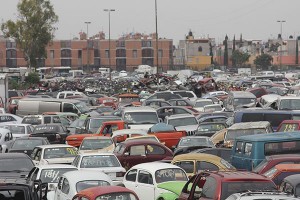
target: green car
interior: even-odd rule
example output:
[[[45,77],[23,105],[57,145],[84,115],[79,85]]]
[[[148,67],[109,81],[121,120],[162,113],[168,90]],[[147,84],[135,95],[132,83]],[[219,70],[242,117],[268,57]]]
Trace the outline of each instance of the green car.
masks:
[[[170,182],[166,182],[158,184],[157,187],[158,188],[169,191],[170,192],[167,192],[161,193],[157,199],[158,200],[177,200],[179,196],[180,195],[183,188],[186,183],[186,181],[168,181]]]

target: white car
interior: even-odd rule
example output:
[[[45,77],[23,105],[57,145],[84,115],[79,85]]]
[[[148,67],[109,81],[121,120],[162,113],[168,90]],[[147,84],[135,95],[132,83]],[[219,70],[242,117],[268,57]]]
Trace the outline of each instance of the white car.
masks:
[[[95,137],[95,136],[93,137],[85,137],[82,142],[79,148],[79,153],[94,153],[107,152],[112,153],[114,150],[116,145],[111,137],[99,136]]]
[[[71,164],[73,161],[77,154],[77,148],[74,147],[70,145],[62,144],[53,144],[51,145],[43,145],[35,147],[31,155],[31,158],[35,164],[35,165],[54,164]]]
[[[219,104],[214,104],[212,105],[208,105],[204,106],[203,111],[203,112],[208,113],[216,112],[220,112],[224,111],[224,107],[223,109],[222,106]]]
[[[35,166],[29,173],[27,180],[33,181],[37,180],[41,180],[43,184],[44,183],[48,183],[48,189],[49,191],[53,191],[56,189],[59,178],[63,174],[70,171],[77,171],[77,168],[71,165],[55,164],[51,165],[45,165]]]
[[[2,125],[0,124],[1,127],[6,129],[10,130],[14,138],[24,137],[28,136],[33,133],[33,129],[34,129],[32,125],[30,124],[8,124]]]
[[[0,114],[0,125],[7,124],[20,124],[22,122],[22,118],[16,115],[6,113],[4,114]]]
[[[177,131],[186,131],[188,135],[194,135],[194,134],[197,129],[199,125],[199,124],[195,116],[190,114],[177,114],[175,115],[168,116],[164,119],[166,120],[166,124],[171,125],[173,125]]]
[[[166,185],[167,183],[174,182],[181,184],[183,186],[187,182],[188,178],[184,170],[177,166],[168,163],[156,162],[147,163],[139,164],[135,166],[128,170],[124,177],[123,181],[123,185],[127,188],[132,190],[137,193],[137,194],[141,200],[153,200],[157,199],[164,193],[172,193],[171,190],[162,189],[162,185]]]
[[[112,185],[112,181],[110,177],[104,173],[103,172],[87,171],[72,171],[64,173],[61,177],[60,177],[58,182],[57,189],[54,191],[49,192],[47,195],[47,199],[50,200],[70,200],[79,192],[85,189],[98,186],[108,186]]]
[[[248,191],[250,192],[238,193],[233,194],[226,198],[226,200],[264,200],[299,200],[299,198],[294,197],[288,194],[274,191],[272,192],[263,192],[255,191],[257,192],[252,192]]]
[[[214,104],[212,100],[210,99],[197,99],[193,108],[198,111],[201,112],[205,111],[204,110],[204,106],[208,105],[212,105]]]
[[[2,147],[2,153],[7,153],[13,142],[13,138],[12,134],[9,129],[0,128],[0,144],[1,146],[0,151]]]
[[[125,168],[123,168],[117,157],[112,153],[87,153],[83,154],[78,154],[74,160],[72,164],[80,170],[85,169],[83,170],[101,171],[105,173],[110,176],[114,183],[114,185],[117,185],[122,182],[123,177],[126,172]]]

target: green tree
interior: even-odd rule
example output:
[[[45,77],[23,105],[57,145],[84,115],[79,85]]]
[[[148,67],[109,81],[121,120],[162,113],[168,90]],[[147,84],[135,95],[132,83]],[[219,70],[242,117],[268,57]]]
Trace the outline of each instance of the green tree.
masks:
[[[18,3],[17,7],[18,11],[18,18],[15,22],[11,20],[6,21],[1,25],[1,29],[5,37],[7,37],[15,39],[17,43],[19,48],[23,51],[25,59],[29,67],[36,69],[38,60],[42,59],[47,57],[46,47],[50,41],[54,38],[54,31],[57,29],[53,26],[58,22],[58,16],[55,14],[54,9],[49,0],[23,0]]]
[[[211,64],[214,64],[214,62],[213,55],[214,57],[213,52],[213,47],[211,43],[212,42],[209,42],[209,46],[211,59]]]
[[[30,72],[32,73],[29,73],[27,77],[26,76],[25,81],[26,83],[31,85],[39,83],[40,79],[39,74],[35,72]]]
[[[233,51],[231,58],[232,62],[237,66],[240,67],[244,65],[248,60],[249,62],[250,55],[248,53],[244,53],[238,50],[234,50],[236,51]]]
[[[228,42],[228,37],[226,34],[225,39],[223,42],[224,48],[224,66],[228,66],[228,45],[227,40]]]
[[[258,56],[257,56],[254,61],[254,64],[259,68],[264,69],[262,70],[267,70],[270,65],[271,67],[271,65],[273,61],[273,57],[271,55],[267,54],[262,54]]]

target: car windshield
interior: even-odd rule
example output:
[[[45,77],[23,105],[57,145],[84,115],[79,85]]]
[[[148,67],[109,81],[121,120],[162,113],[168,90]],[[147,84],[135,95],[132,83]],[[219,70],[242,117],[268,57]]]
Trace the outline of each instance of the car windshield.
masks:
[[[212,101],[199,101],[198,103],[197,101],[194,107],[203,107],[207,105],[212,105],[213,104]]]
[[[37,126],[35,127],[33,132],[38,134],[39,133],[47,133],[45,132],[50,133],[56,133],[60,132],[59,127],[60,126],[45,125],[41,125],[43,126]]]
[[[87,108],[86,103],[82,102],[77,102],[79,103],[75,103],[75,105],[81,113],[86,113],[90,111],[88,107]]]
[[[114,153],[117,153],[122,154],[126,147],[126,145],[119,143],[116,147],[114,151]]]
[[[182,126],[195,125],[199,124],[198,123],[195,117],[186,117],[184,118],[170,119],[168,120],[168,124],[175,126],[173,127]]]
[[[24,126],[12,125],[5,125],[3,128],[10,130],[12,134],[25,134],[25,128]]]
[[[119,100],[120,103],[124,103],[139,102],[140,101],[139,98],[132,98],[126,97],[123,97],[119,98]]]
[[[169,168],[167,169],[161,169],[156,171],[155,174],[155,179],[157,183],[160,183],[172,181],[187,181],[188,179],[185,173],[182,169],[174,168]]]
[[[198,128],[198,132],[202,132],[213,131],[217,131],[221,130],[225,128],[224,124],[200,124]]]
[[[224,200],[232,194],[247,191],[275,191],[276,189],[275,185],[270,181],[252,181],[248,180],[250,181],[241,181],[223,182],[222,185],[221,200]]]
[[[252,104],[256,102],[256,99],[252,98],[254,99],[250,98],[235,98],[234,101],[234,105],[237,106],[241,105]]]
[[[230,128],[227,132],[226,137],[225,135],[226,140],[233,140],[237,137],[241,136],[248,135],[263,134],[266,133],[266,129],[264,128],[260,128],[262,129],[248,129],[242,130],[244,129],[240,130],[230,130]]]
[[[19,158],[15,159],[11,158],[6,158],[8,159],[0,159],[0,172],[5,172],[22,171],[27,171],[29,172],[34,166],[32,162],[28,157],[28,159],[24,158]]]
[[[279,106],[279,110],[300,110],[300,99],[282,99],[280,102]]]
[[[120,164],[117,159],[114,155],[95,155],[91,156],[83,156],[80,166],[82,168],[92,168],[109,167],[120,167]]]
[[[94,200],[137,200],[137,198],[132,193],[126,192],[115,192],[113,193],[106,194],[104,195],[99,196]]]
[[[58,158],[75,157],[77,154],[77,149],[74,147],[55,147],[53,148],[48,148],[44,150],[44,157],[42,158],[47,159]]]
[[[30,150],[33,150],[35,146],[43,145],[43,141],[41,140],[35,140],[21,139],[19,140],[15,140],[11,148],[12,149]]]
[[[43,169],[41,172],[40,176],[40,180],[44,183],[58,183],[58,181],[61,175],[67,172],[77,170],[76,168],[52,168],[48,169]]]
[[[276,131],[278,132],[291,132],[299,130],[299,124],[297,123],[283,123],[280,128],[280,129]]]
[[[178,147],[196,146],[213,146],[213,143],[208,139],[210,138],[194,137],[189,138],[188,137],[181,139],[179,142]]]
[[[130,113],[125,113],[124,118],[125,121],[129,123],[127,124],[155,124],[159,122],[158,119],[157,113],[155,112],[128,112]]]
[[[260,164],[253,169],[253,173],[254,172],[258,173],[259,172],[267,166],[268,162],[267,158],[266,160],[265,158]]]
[[[98,107],[97,112],[101,113],[104,112],[112,112],[115,110],[111,107],[101,107],[103,108],[99,108]]]
[[[42,117],[24,117],[22,121],[22,124],[25,124],[38,125],[42,123]]]
[[[79,192],[85,189],[87,189],[92,187],[103,186],[109,186],[110,184],[109,182],[102,180],[82,180],[84,181],[80,181],[76,183],[76,191]]]
[[[84,139],[80,147],[80,150],[91,150],[102,149],[107,147],[113,144],[113,141],[109,139]]]

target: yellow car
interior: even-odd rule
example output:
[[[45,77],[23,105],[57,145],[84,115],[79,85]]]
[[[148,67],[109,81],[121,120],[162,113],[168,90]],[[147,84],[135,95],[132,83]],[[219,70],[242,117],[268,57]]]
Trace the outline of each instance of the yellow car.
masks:
[[[217,156],[211,154],[199,153],[189,153],[187,154],[182,154],[174,157],[171,163],[175,165],[180,167],[185,170],[189,177],[194,175],[202,171],[229,171],[236,170],[232,165],[223,159]]]

